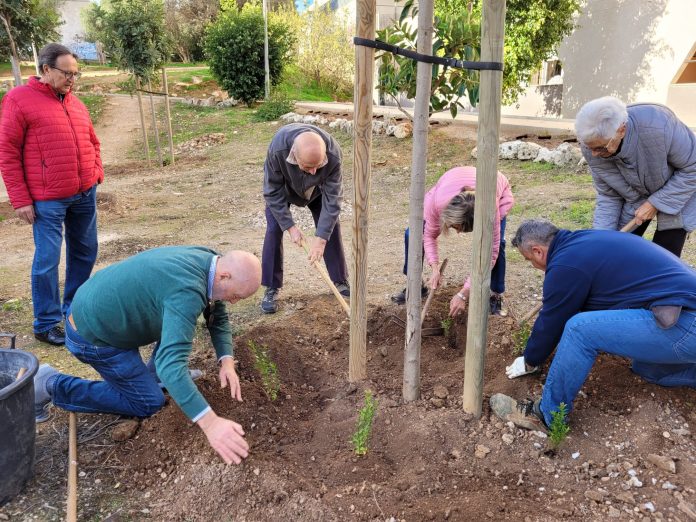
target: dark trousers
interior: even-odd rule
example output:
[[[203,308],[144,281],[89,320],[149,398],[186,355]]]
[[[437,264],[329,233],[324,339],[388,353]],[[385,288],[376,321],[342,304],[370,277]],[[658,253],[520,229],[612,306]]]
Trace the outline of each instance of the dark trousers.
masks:
[[[267,224],[262,253],[262,286],[280,289],[283,285],[283,232],[268,206],[266,206],[265,211]],[[324,258],[328,272],[334,283],[347,281],[348,275],[339,222],[337,221],[332,233],[325,247]],[[312,214],[316,227],[322,208],[321,196],[309,203],[308,207]]]
[[[680,258],[687,235],[686,229],[671,229],[662,231],[656,230],[652,242],[658,245],[669,251]],[[631,233],[642,237],[650,223],[652,221],[650,220],[644,222]]]
[[[505,246],[506,244],[504,236],[506,224],[506,217],[501,220],[500,227],[500,242],[498,258],[491,272],[491,280],[490,287],[492,292],[500,294],[504,293],[505,289],[505,277],[506,267]],[[404,275],[407,275],[408,257],[409,233],[409,228],[406,228],[404,236],[405,252],[405,260],[403,270]]]

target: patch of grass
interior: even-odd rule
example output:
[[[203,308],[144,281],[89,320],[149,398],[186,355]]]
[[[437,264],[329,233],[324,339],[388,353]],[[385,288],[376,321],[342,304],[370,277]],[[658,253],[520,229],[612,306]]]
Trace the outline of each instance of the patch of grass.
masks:
[[[365,455],[368,451],[368,445],[376,409],[377,402],[374,398],[370,390],[365,390],[364,406],[359,410],[358,418],[355,431],[351,439],[355,454],[360,455]]]
[[[93,123],[96,124],[99,120],[102,114],[106,104],[106,97],[98,95],[85,95],[79,95],[80,100],[86,105],[91,117]]]
[[[570,430],[566,420],[567,412],[567,407],[565,403],[560,403],[558,409],[558,410],[552,412],[552,421],[549,427],[549,441],[552,449],[555,450],[564,442]]]
[[[172,126],[174,135],[174,144],[182,143],[196,137],[213,133],[223,133],[228,135],[252,123],[253,111],[246,107],[234,107],[223,109],[193,106],[174,102],[171,107]],[[164,130],[163,124],[160,129]]]
[[[24,309],[24,305],[21,299],[13,298],[15,299],[10,299],[6,301],[2,304],[2,312],[22,312]]]
[[[595,205],[595,200],[581,199],[572,203],[560,210],[553,212],[551,221],[558,226],[566,226],[569,228],[579,228],[586,229],[592,227],[593,216]]]
[[[284,94],[287,98],[299,101],[348,101],[352,100],[352,93],[336,93],[327,88],[319,86],[316,82],[309,79],[305,76],[294,66],[290,66],[285,70],[283,80],[274,88],[280,93]]]
[[[277,399],[280,388],[280,384],[277,367],[270,357],[267,347],[260,345],[252,340],[248,340],[248,345],[254,358],[254,367],[260,374],[264,391],[269,399],[274,402]]]

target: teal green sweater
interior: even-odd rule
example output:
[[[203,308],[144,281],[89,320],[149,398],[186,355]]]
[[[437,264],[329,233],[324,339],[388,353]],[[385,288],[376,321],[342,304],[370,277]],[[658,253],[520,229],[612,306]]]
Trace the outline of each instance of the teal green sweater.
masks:
[[[97,272],[77,290],[72,305],[72,314],[78,333],[88,341],[98,346],[106,345],[124,349],[132,349],[158,341],[161,343],[155,360],[156,372],[171,396],[189,418],[193,419],[209,407],[190,377],[188,371],[188,358],[191,351],[197,321],[207,304],[207,281],[212,260],[217,253],[207,248],[193,247],[164,247],[145,251]],[[218,358],[233,353],[232,338],[225,303],[217,301],[214,307],[214,321],[209,330]]]

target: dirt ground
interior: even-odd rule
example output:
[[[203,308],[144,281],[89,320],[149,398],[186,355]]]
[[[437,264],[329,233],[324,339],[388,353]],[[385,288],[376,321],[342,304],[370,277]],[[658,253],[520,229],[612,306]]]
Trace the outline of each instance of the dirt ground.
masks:
[[[423,338],[420,400],[406,404],[401,400],[404,332],[390,317],[405,312],[387,298],[402,288],[403,228],[407,222],[411,142],[377,136],[374,141],[368,264],[368,380],[351,386],[347,381],[349,323],[318,275],[307,265],[304,254],[287,242],[285,250],[285,281],[279,314],[263,317],[258,307],[262,293],[232,308],[244,403],[234,403],[219,386],[213,352],[204,329],[197,334],[191,365],[205,370],[198,385],[217,412],[244,425],[252,451],[242,466],[225,466],[208,446],[204,436],[171,402],[158,414],[142,422],[133,439],[114,443],[111,431],[121,419],[104,415],[79,415],[79,520],[408,520],[696,520],[696,454],[691,427],[696,420],[696,390],[660,388],[643,382],[631,373],[627,360],[601,356],[577,401],[570,422],[571,434],[555,454],[546,452],[547,441],[541,434],[515,429],[491,417],[487,400],[496,391],[522,398],[539,396],[546,373],[509,381],[503,368],[513,360],[516,320],[538,301],[544,274],[533,270],[509,245],[506,301],[511,316],[490,318],[486,365],[484,413],[478,420],[463,413],[461,403],[467,318],[459,318],[445,336]],[[177,165],[149,169],[130,160],[138,135],[114,122],[137,122],[137,106],[112,98],[97,130],[108,158],[105,182],[100,188],[98,269],[144,249],[167,244],[204,244],[220,249],[241,248],[260,253],[264,228],[261,171],[266,147],[278,124],[243,123],[229,129],[226,143],[177,158]],[[63,370],[88,376],[93,374],[63,350],[36,343],[31,335],[30,269],[32,250],[31,230],[14,218],[8,203],[0,203],[0,304],[0,330],[17,332],[20,346]],[[511,180],[518,205],[509,218],[508,239],[523,218],[542,215],[570,227],[576,205],[593,199],[587,172],[502,161],[499,167]],[[67,414],[55,410],[51,420],[37,428],[36,476],[21,495],[0,509],[0,520],[61,520],[65,507],[67,451]],[[472,131],[451,126],[434,132],[429,151],[428,186],[451,165],[473,164],[469,154],[474,145]],[[453,235],[441,240],[442,256],[450,258],[445,288],[436,295],[426,326],[438,326],[470,263],[470,237]],[[355,456],[350,443],[366,389],[377,398],[377,411],[366,457]],[[249,348],[250,341],[267,348],[278,369],[281,393],[274,402],[266,396]],[[336,134],[344,149],[346,200],[352,196],[352,157],[349,135]],[[346,203],[341,221],[350,267],[351,211]],[[683,258],[693,264],[696,250],[690,241]],[[306,212],[297,217],[308,233],[312,226]]]

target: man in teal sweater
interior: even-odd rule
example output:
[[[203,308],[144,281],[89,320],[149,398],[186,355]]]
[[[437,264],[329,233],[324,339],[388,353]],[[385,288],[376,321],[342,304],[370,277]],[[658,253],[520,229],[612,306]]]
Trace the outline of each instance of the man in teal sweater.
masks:
[[[232,398],[241,401],[240,383],[235,368],[231,333],[224,301],[233,304],[254,294],[260,285],[261,267],[258,258],[248,252],[233,251],[221,256],[206,247],[157,247],[100,270],[77,290],[66,320],[66,347],[81,361],[95,368],[104,380],[92,381],[59,373],[48,365],[42,365],[35,378],[37,420],[41,420],[49,401],[69,411],[95,413],[109,413],[139,417],[154,415],[164,404],[164,396],[155,375],[146,367],[138,348],[157,341],[154,362],[157,376],[187,417],[202,428],[212,446],[227,463],[238,463],[249,454],[243,430],[239,424],[217,416],[193,383],[187,365],[198,319],[203,313],[220,366],[219,378],[223,388],[229,386]]]

